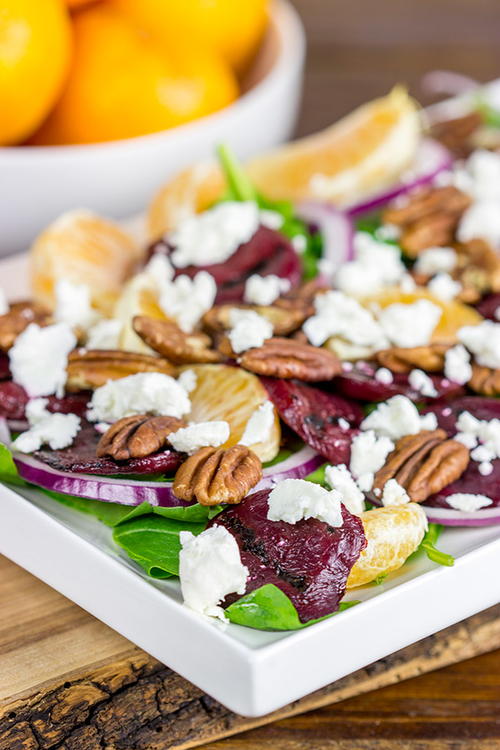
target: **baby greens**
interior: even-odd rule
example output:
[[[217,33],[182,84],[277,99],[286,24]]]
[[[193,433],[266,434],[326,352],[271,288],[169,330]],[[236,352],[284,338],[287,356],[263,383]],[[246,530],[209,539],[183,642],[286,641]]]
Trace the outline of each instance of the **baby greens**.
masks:
[[[0,481],[3,482],[22,486],[26,484],[21,478],[18,473],[18,471],[12,456],[11,452],[8,447],[1,443],[0,444]]]
[[[430,560],[444,566],[453,566],[455,561],[454,557],[452,555],[442,552],[436,548],[436,544],[443,529],[442,525],[434,523],[430,523],[427,531],[420,545],[420,549],[424,551]]]

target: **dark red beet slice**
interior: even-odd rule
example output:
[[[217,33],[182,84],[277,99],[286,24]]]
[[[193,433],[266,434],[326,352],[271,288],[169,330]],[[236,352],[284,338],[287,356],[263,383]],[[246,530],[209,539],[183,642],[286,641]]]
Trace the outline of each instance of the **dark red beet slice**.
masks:
[[[96,458],[96,447],[100,437],[94,426],[88,423],[84,423],[72,446],[61,450],[44,449],[36,452],[34,456],[56,470],[67,472],[95,474],[99,475],[173,473],[178,467],[183,459],[182,455],[172,450],[163,451],[144,458],[132,459],[126,462],[117,462],[110,458]]]
[[[450,495],[458,493],[482,494],[492,499],[493,503],[490,507],[500,506],[500,459],[493,460],[493,472],[487,476],[483,476],[479,471],[479,463],[471,460],[466,470],[459,479],[428,499],[424,504],[436,507],[451,508],[446,499]]]
[[[0,416],[8,420],[22,420],[25,416],[25,407],[28,400],[28,397],[24,389],[19,385],[10,381],[0,382]]]
[[[479,302],[476,307],[479,313],[484,317],[488,319],[494,320],[498,320],[495,315],[496,311],[500,309],[500,293],[498,293],[489,295]]]
[[[436,414],[438,426],[445,430],[451,437],[456,433],[456,421],[461,412],[467,411],[478,419],[483,420],[500,419],[500,399],[480,397],[478,396],[467,396],[448,402],[440,402],[432,405],[425,409],[425,413],[431,412]]]
[[[410,386],[407,374],[393,374],[393,383],[385,384],[378,381],[375,376],[378,365],[366,362],[357,362],[352,369],[337,377],[332,383],[344,394],[352,398],[369,402],[377,402],[385,400],[396,395],[404,395],[414,401],[431,402],[437,398],[441,399],[455,397],[466,393],[463,387],[446,379],[440,375],[429,374],[438,394],[436,397],[425,397]]]
[[[0,381],[6,380],[10,378],[11,376],[9,363],[9,359],[7,355],[1,352],[0,353]]]
[[[285,522],[275,522],[267,519],[269,489],[249,495],[238,505],[233,506],[220,513],[209,525],[222,525],[235,537],[240,549],[242,562],[250,570],[245,594],[267,584],[274,584],[290,598],[296,608],[302,622],[321,617],[336,611],[345,592],[346,582],[350,571],[366,544],[366,540],[361,520],[343,508],[343,527],[334,528],[316,519],[303,520],[293,525]],[[232,596],[225,600],[226,606],[240,597]]]
[[[364,416],[358,405],[332,393],[327,393],[317,388],[302,384],[297,381],[268,378],[261,378],[270,398],[276,407],[282,420],[311,447],[334,464],[349,463],[351,441],[357,431],[352,429],[342,429],[339,425],[340,418],[348,421],[351,426],[357,427]]]

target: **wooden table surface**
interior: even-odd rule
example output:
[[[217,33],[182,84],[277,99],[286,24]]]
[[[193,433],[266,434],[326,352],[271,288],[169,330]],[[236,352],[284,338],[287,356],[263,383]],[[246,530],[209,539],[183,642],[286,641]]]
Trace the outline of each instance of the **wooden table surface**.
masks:
[[[301,135],[327,125],[364,101],[387,92],[396,82],[406,82],[418,98],[421,75],[433,68],[453,69],[484,81],[500,75],[500,0],[305,0],[294,0],[305,22],[309,41],[309,52],[304,100],[298,131]],[[399,750],[500,750],[500,650],[438,671],[281,721],[205,746],[206,750]],[[73,634],[77,633],[84,643],[91,636],[97,653],[129,657],[130,644],[24,572],[23,590],[13,585],[11,595],[18,600],[17,612],[25,613],[12,636],[22,646],[29,674],[13,667],[10,675],[0,673],[0,680],[21,692],[33,681],[33,670],[46,674],[44,659],[54,665],[54,654],[44,653],[42,633],[57,640],[59,657],[70,671],[81,667]],[[45,608],[37,625],[37,643],[29,641],[30,610],[38,596]],[[37,735],[17,746],[28,749],[41,747]],[[83,740],[56,746],[62,750],[81,750]],[[0,619],[2,629],[10,628],[4,617]],[[56,747],[49,738],[43,747]],[[9,569],[10,563],[0,563],[0,568]],[[46,728],[50,738],[50,720]]]

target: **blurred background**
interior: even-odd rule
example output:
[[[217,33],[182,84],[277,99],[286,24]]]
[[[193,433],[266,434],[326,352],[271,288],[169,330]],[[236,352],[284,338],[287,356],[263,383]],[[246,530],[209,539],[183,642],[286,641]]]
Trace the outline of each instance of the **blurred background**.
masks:
[[[64,211],[81,205],[119,219],[139,212],[164,180],[186,165],[211,155],[217,142],[227,141],[243,159],[267,150],[293,135],[309,134],[332,123],[363,102],[387,93],[396,82],[404,82],[423,104],[431,99],[421,90],[422,77],[432,69],[452,70],[483,82],[495,78],[500,73],[500,2],[494,0],[235,0],[0,0],[0,256],[25,249],[39,230]],[[306,41],[308,46],[303,99],[300,94]]]

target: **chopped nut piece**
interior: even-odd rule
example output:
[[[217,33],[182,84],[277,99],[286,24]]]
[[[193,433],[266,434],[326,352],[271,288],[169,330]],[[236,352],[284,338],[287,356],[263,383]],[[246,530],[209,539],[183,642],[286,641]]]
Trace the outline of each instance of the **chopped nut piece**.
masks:
[[[67,390],[72,391],[95,389],[106,384],[110,380],[114,380],[138,373],[157,372],[169,375],[175,375],[175,369],[171,363],[162,358],[143,354],[113,350],[93,350],[77,349],[69,354],[67,371],[68,375],[66,386]]]
[[[495,369],[481,366],[476,363],[472,363],[472,377],[468,383],[469,388],[475,392],[485,396],[494,397],[500,396],[500,369]]]
[[[431,246],[447,246],[452,242],[459,218],[453,214],[448,214],[443,212],[426,217],[415,222],[406,229],[402,234],[400,240],[400,244],[406,255],[412,258],[416,258],[420,252]]]
[[[114,423],[101,438],[97,446],[96,453],[98,457],[109,456],[118,461],[144,457],[159,451],[168,444],[168,435],[187,425],[183,420],[167,416],[135,415],[123,418]]]
[[[307,344],[303,344],[296,340],[277,338],[272,338],[265,342],[263,346],[246,351],[239,360],[242,367],[257,374],[281,378],[295,378],[308,382],[329,380],[342,372],[341,362],[333,352]]]
[[[267,306],[247,305],[227,304],[214,307],[205,314],[203,318],[203,324],[206,329],[213,333],[220,333],[231,329],[231,311],[236,309],[253,311],[262,316],[272,324],[274,332],[278,335],[286,335],[298,329],[309,315],[309,309],[303,305],[284,307],[278,306],[278,299],[275,304]]]
[[[144,316],[134,316],[133,325],[134,330],[148,346],[175,364],[200,364],[220,362],[222,358],[219,353],[212,348],[212,339],[204,333],[184,333],[176,323]]]
[[[500,292],[500,257],[493,247],[486,241],[478,238],[457,246],[457,267],[452,275],[462,283],[460,298],[463,302],[474,303],[486,294]]]
[[[415,368],[419,368],[427,372],[442,372],[444,367],[445,354],[449,347],[448,344],[435,343],[423,346],[409,348],[395,347],[377,352],[375,356],[380,365],[389,369],[394,373],[407,373]]]
[[[47,325],[50,321],[50,314],[45,310],[39,306],[28,301],[11,304],[8,312],[0,316],[0,351],[8,351],[13,345],[17,337],[33,322],[41,326]]]
[[[261,461],[254,452],[245,446],[236,445],[228,449],[207,447],[200,450],[184,462],[178,469],[174,480],[173,491],[177,498],[187,501],[198,501],[201,505],[209,506],[223,503],[236,504],[240,502],[250,490],[258,483],[262,476],[262,468]]]
[[[440,142],[453,153],[456,157],[463,158],[470,154],[472,147],[472,137],[481,126],[483,122],[481,114],[477,112],[472,112],[464,116],[436,123],[431,128],[430,133],[432,137]]]
[[[463,444],[448,438],[444,430],[439,429],[432,431],[423,431],[419,433],[405,436],[398,440],[393,451],[389,454],[383,467],[376,473],[372,489],[382,491],[388,479],[395,479],[406,491],[413,502],[422,502],[460,477],[469,463],[469,452]]]

